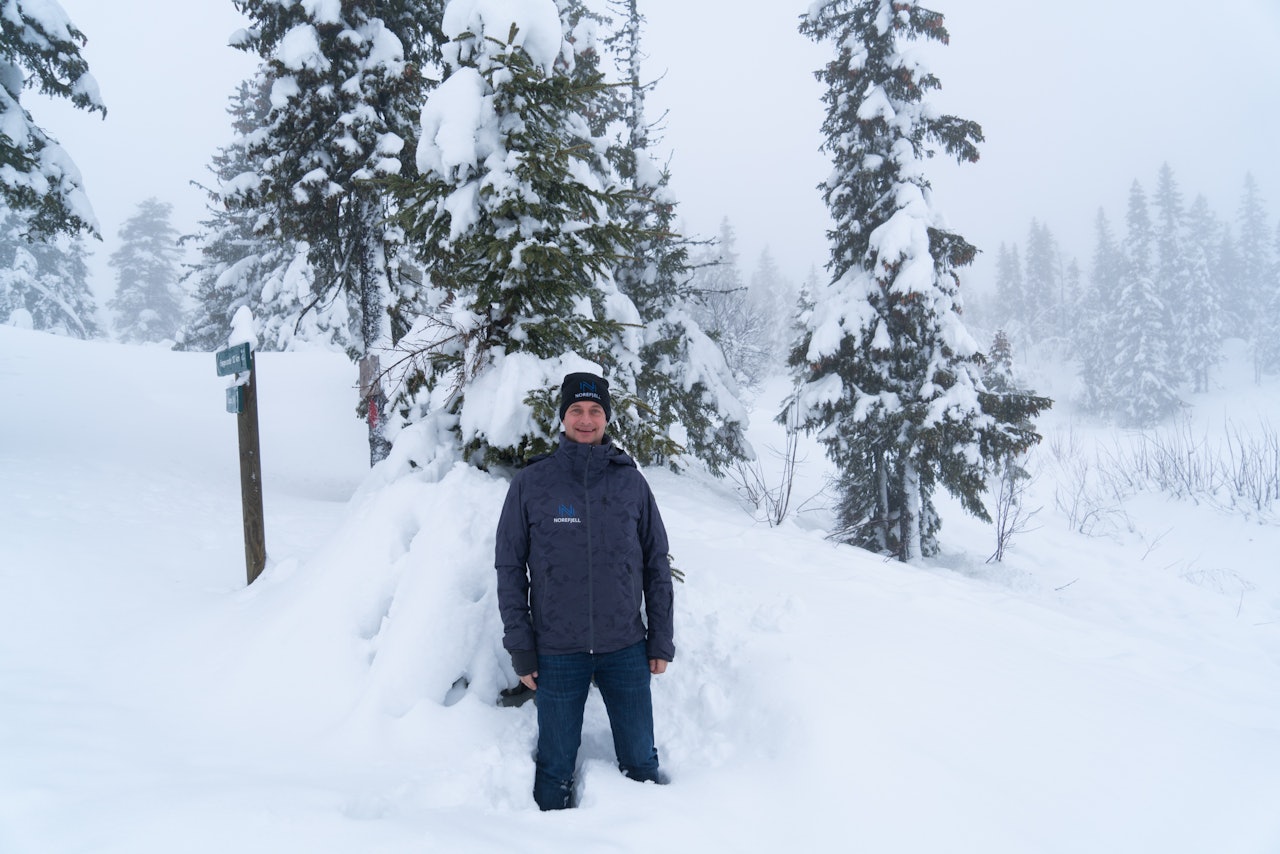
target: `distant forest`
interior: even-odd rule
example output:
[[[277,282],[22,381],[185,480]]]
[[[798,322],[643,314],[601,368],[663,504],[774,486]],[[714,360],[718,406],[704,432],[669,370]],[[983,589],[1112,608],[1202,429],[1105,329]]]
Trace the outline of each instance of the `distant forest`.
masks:
[[[1280,367],[1280,228],[1273,226],[1255,180],[1246,173],[1237,209],[1226,213],[1212,211],[1203,195],[1187,200],[1170,166],[1161,166],[1150,194],[1138,180],[1131,185],[1123,221],[1117,224],[1101,209],[1095,220],[1093,253],[1086,265],[1063,255],[1048,225],[1032,219],[1024,242],[999,245],[993,287],[966,302],[974,326],[1004,331],[1017,352],[1045,358],[1072,359],[1078,366],[1085,408],[1129,426],[1153,423],[1176,410],[1187,396],[1208,390],[1227,338],[1243,339],[1250,350],[1255,381]]]

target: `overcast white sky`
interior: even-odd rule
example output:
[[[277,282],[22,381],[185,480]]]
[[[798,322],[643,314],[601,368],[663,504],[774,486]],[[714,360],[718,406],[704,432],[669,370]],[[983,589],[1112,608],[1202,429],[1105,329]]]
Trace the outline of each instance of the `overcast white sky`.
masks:
[[[1188,199],[1203,191],[1218,214],[1234,217],[1245,173],[1252,170],[1274,221],[1280,210],[1280,165],[1274,152],[1280,120],[1280,3],[1275,0],[1086,0],[1044,4],[1013,0],[937,0],[926,5],[945,14],[952,45],[928,51],[928,63],[944,84],[935,101],[944,110],[980,122],[986,135],[981,163],[957,167],[939,159],[933,177],[936,203],[954,228],[987,253],[975,268],[975,280],[988,274],[1000,241],[1023,243],[1032,216],[1046,223],[1087,270],[1095,213],[1100,205],[1120,228],[1129,186],[1137,178],[1150,193],[1160,164],[1169,161]],[[798,279],[826,261],[826,213],[815,186],[828,172],[820,146],[821,90],[811,74],[829,55],[797,34],[796,23],[809,0],[640,0],[647,19],[648,73],[666,75],[652,99],[652,111],[669,110],[664,140],[687,228],[698,235],[713,235],[726,215],[735,226],[747,273],[766,244],[789,276]],[[106,239],[93,266],[100,294],[114,286],[105,262],[122,222],[150,195],[174,203],[177,228],[194,229],[204,200],[188,181],[202,178],[211,153],[230,138],[224,108],[237,82],[253,70],[252,58],[225,46],[228,35],[245,23],[229,0],[59,0],[90,41],[84,51],[109,108],[106,120],[32,98],[28,103],[36,119],[60,139],[80,167]]]

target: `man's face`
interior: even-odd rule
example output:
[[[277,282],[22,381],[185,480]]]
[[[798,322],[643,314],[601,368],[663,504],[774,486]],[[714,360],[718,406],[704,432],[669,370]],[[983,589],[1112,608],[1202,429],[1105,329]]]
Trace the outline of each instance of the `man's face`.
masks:
[[[576,443],[598,445],[602,443],[607,421],[603,407],[597,402],[575,402],[567,408],[563,421],[564,430],[568,438]]]

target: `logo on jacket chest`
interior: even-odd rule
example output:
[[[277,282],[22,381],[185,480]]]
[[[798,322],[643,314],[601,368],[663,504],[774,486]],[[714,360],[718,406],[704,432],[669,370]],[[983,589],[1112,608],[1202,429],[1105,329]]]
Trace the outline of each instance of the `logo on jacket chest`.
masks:
[[[557,507],[556,515],[552,518],[554,523],[575,524],[580,524],[581,520],[577,515],[575,508],[572,504],[562,504]]]

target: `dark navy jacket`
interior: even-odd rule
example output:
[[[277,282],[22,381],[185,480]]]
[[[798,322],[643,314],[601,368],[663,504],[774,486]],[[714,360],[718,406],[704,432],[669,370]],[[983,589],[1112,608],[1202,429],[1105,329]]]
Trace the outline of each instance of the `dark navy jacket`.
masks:
[[[511,482],[498,525],[495,554],[499,605],[504,627],[504,642],[519,676],[536,671],[536,654],[603,653],[617,651],[645,639],[648,657],[673,661],[673,595],[666,533],[650,488],[631,458],[605,438],[599,446],[576,443],[561,434],[559,449],[519,471]]]

